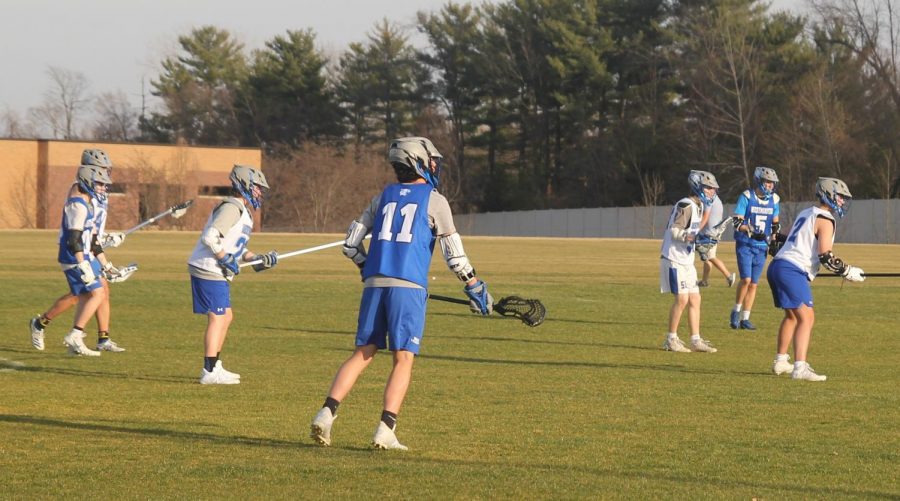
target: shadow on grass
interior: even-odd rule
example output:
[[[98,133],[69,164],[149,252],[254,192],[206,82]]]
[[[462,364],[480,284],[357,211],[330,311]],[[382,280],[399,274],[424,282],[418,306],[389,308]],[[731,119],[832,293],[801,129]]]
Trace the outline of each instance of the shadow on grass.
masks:
[[[0,422],[6,422],[72,430],[95,431],[107,433],[116,433],[192,440],[216,443],[281,448],[294,448],[298,447],[313,448],[319,447],[313,444],[283,440],[241,436],[229,436],[206,433],[188,432],[156,428],[132,428],[113,425],[68,421],[37,416],[0,414]]]
[[[128,379],[149,381],[181,383],[188,382],[194,383],[197,378],[186,376],[163,376],[141,375],[133,375],[100,371],[71,369],[67,368],[45,367],[29,365],[19,362],[8,361],[0,360],[0,368],[4,368],[12,371],[21,372],[36,372],[63,375],[67,376],[98,377],[106,379],[114,378],[121,379]]]
[[[300,332],[316,334],[329,334],[346,335],[355,336],[356,332],[352,331],[322,330],[320,329],[311,329],[299,327],[295,328],[286,328],[282,326],[276,327],[266,326],[259,328],[266,330],[273,330],[287,332]]]
[[[553,317],[549,312],[543,323],[551,323],[555,322],[568,323],[574,323],[598,325],[649,325],[645,322],[626,322],[604,321],[599,321],[559,318]],[[429,311],[427,316],[440,316],[461,317],[483,320],[499,321],[522,322],[514,317],[506,317],[496,314],[486,318],[480,317],[472,313],[450,313]],[[540,329],[539,325],[536,329]]]
[[[576,346],[598,347],[619,348],[652,351],[660,351],[656,347],[601,343],[575,342],[543,339],[503,338],[499,337],[456,336],[448,335],[436,334],[431,337],[446,339],[476,340],[521,343]]]

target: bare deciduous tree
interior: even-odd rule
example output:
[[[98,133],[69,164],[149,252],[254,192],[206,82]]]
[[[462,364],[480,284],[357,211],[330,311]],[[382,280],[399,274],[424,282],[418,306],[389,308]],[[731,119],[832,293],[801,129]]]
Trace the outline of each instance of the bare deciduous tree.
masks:
[[[93,129],[93,139],[127,142],[132,140],[139,134],[137,129],[139,112],[129,101],[125,93],[121,91],[115,92],[106,92],[100,95],[95,101],[95,109],[97,114],[96,123]]]
[[[51,82],[51,86],[44,94],[44,101],[38,107],[30,109],[29,113],[32,119],[38,126],[47,128],[54,138],[71,139],[77,139],[76,125],[80,114],[88,102],[86,95],[89,84],[84,74],[80,72],[51,66],[46,70]]]

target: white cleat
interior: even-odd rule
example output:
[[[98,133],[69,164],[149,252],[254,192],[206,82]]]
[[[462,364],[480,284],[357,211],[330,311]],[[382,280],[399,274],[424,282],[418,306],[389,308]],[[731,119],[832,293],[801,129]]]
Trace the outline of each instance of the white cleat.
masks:
[[[331,428],[336,416],[332,415],[331,410],[327,407],[322,407],[315,416],[311,424],[311,428],[310,437],[317,443],[324,446],[331,446]]]
[[[42,351],[45,349],[44,340],[44,331],[39,321],[41,315],[36,315],[31,319],[29,323],[31,334],[32,343],[35,349]]]
[[[702,352],[713,353],[717,352],[717,348],[712,346],[709,341],[701,338],[697,340],[692,340],[691,347],[691,351],[698,352]]]
[[[206,385],[215,384],[223,384],[225,385],[240,384],[240,379],[230,377],[226,374],[216,368],[211,372],[205,370],[205,367],[201,372],[201,376],[199,380],[200,384]]]
[[[773,363],[772,368],[772,372],[776,375],[780,375],[785,373],[789,373],[793,371],[793,364],[787,360],[778,360],[776,359]]]
[[[101,355],[100,351],[95,351],[90,349],[84,344],[83,339],[86,335],[82,332],[72,330],[69,334],[65,336],[63,342],[68,348],[70,353],[74,355],[92,356],[96,357]]]
[[[680,338],[677,337],[673,338],[668,338],[668,336],[662,348],[667,351],[687,353],[692,351],[686,347]]]
[[[226,376],[230,378],[240,380],[241,376],[237,373],[234,373],[225,369],[221,361],[222,360],[217,360],[215,367],[214,366],[214,371],[218,371],[222,372]]]
[[[804,363],[801,368],[794,368],[792,374],[792,380],[818,381],[825,381],[827,378],[827,376],[818,374],[810,367],[808,363]]]
[[[732,273],[727,277],[726,278],[727,284],[729,288],[733,287],[736,281],[736,273]]]
[[[109,338],[104,342],[96,344],[96,349],[99,351],[118,352],[122,352],[127,351]]]
[[[385,450],[400,450],[407,451],[408,447],[400,443],[393,430],[386,425],[383,421],[380,421],[374,435],[372,444],[374,448]]]

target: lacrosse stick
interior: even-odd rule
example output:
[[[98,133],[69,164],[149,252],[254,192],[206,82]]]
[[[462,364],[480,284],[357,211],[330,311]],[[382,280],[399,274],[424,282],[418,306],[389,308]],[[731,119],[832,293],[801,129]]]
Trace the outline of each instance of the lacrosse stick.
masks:
[[[120,274],[115,275],[105,274],[106,277],[109,283],[118,283],[126,281],[130,276],[138,270],[137,263],[131,263],[126,266],[118,269]]]
[[[493,311],[504,316],[511,316],[517,318],[530,327],[535,327],[539,325],[544,321],[546,314],[546,309],[539,299],[527,299],[516,296],[509,296],[500,299],[498,302],[493,304]],[[470,305],[468,300],[438,295],[429,294],[428,298],[457,304]]]
[[[323,244],[318,246],[289,252],[282,254],[278,254],[277,257],[279,261],[283,259],[299,255],[310,253],[329,248],[339,246],[344,244],[344,239],[326,244]],[[258,259],[253,261],[242,263],[238,266],[242,268],[262,263],[262,259]],[[364,237],[367,239],[371,238],[371,234]]]
[[[132,233],[148,225],[153,223],[170,214],[176,219],[180,218],[185,214],[187,209],[194,203],[192,199],[182,203],[171,207],[165,211],[125,231],[124,234],[127,235]]]

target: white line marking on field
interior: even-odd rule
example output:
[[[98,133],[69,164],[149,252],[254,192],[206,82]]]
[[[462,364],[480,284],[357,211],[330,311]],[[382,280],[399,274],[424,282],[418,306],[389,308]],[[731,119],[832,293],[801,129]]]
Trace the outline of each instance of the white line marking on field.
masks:
[[[0,358],[0,372],[13,372],[25,367],[24,363],[3,358]]]

